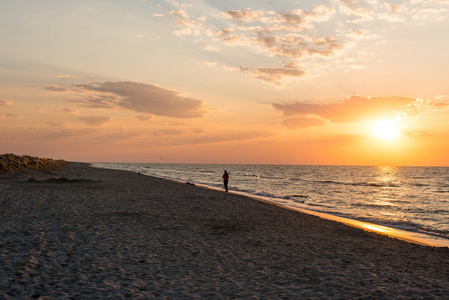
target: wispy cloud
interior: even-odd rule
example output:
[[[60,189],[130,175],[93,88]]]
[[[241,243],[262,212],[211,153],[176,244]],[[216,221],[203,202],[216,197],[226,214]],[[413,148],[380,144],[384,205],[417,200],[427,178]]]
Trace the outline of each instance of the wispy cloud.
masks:
[[[1,99],[0,97],[0,107],[4,107],[12,105],[13,101],[12,101],[5,99]]]
[[[22,118],[23,116],[24,115],[16,114],[8,114],[0,113],[0,120],[7,119]]]
[[[315,118],[303,117],[298,117],[296,118],[289,118],[281,122],[282,125],[289,129],[306,129],[312,127],[316,127],[323,126],[327,123],[323,120]]]
[[[52,85],[47,85],[42,87],[43,89],[54,92],[71,92],[70,86],[68,85],[62,85],[50,84]]]
[[[194,137],[187,140],[178,140],[177,143],[184,144],[193,144],[191,145],[200,144],[204,144],[225,142],[253,140],[258,139],[271,137],[275,135],[275,133],[269,131],[251,130],[249,131],[241,132],[225,135],[203,135],[199,137]]]
[[[148,121],[153,119],[153,116],[149,115],[140,115],[135,117],[137,120],[138,118],[138,120],[143,122],[144,121]]]
[[[296,10],[283,13],[270,11],[266,12],[258,10],[252,12],[250,9],[234,11],[230,10],[222,13],[223,15],[237,22],[241,22],[245,24],[223,29],[217,32],[217,36],[221,38],[225,42],[233,44],[238,41],[264,49],[270,55],[296,59],[306,56],[311,56],[315,55],[327,57],[333,54],[338,50],[344,48],[344,44],[335,36],[314,36],[301,32],[314,28],[315,24],[327,21],[332,17],[335,12],[333,8],[323,5],[318,5],[311,11]]]
[[[120,130],[117,130],[113,133],[104,134],[96,136],[95,140],[98,142],[105,142],[109,143],[113,142],[124,141],[133,139],[141,137],[142,136],[138,133],[134,132],[130,132],[122,128],[118,129]]]
[[[265,15],[264,11],[258,10],[252,10],[249,8],[242,10],[231,10],[223,12],[222,15],[226,18],[232,19],[238,22],[247,23],[253,22],[253,21],[257,20]]]
[[[175,24],[181,27],[183,27],[183,29],[175,31],[172,33],[178,36],[183,35],[198,35],[203,27],[200,21],[197,21],[191,20],[186,11],[182,10],[174,10],[170,11],[170,17],[176,20]]]
[[[403,117],[412,117],[428,110],[440,109],[449,105],[444,103],[437,103],[430,101],[425,101],[417,98],[400,96],[374,97],[351,96],[340,102],[325,104],[314,104],[297,102],[292,104],[282,104],[276,103],[271,105],[276,109],[282,111],[283,115],[289,117],[296,116],[306,118],[313,116],[322,119],[326,119],[334,123],[354,123],[382,118],[390,118],[398,116]],[[287,121],[285,125],[289,126],[291,121]]]
[[[228,67],[242,71],[253,77],[280,88],[285,86],[285,79],[300,79],[309,78],[304,74],[322,74],[324,64],[335,65],[344,64],[347,60],[331,58],[338,58],[368,39],[377,40],[385,33],[372,28],[384,28],[380,23],[391,22],[399,23],[419,18],[423,20],[428,19],[441,20],[448,17],[449,1],[424,0],[385,2],[374,0],[333,0],[325,4],[315,4],[311,10],[295,9],[288,11],[275,11],[262,8],[229,9],[216,14],[214,20],[221,21],[212,23],[206,18],[192,18],[190,9],[186,7],[169,11],[169,17],[181,28],[173,33],[178,36],[195,35],[194,42],[202,44],[202,49],[222,53],[228,53],[232,46],[239,50],[243,47],[257,57],[262,55],[270,57],[265,65],[251,65],[246,62],[240,61]],[[275,66],[276,58],[294,61],[303,65],[302,70],[305,73],[298,76],[299,71],[281,70],[281,66]],[[347,32],[363,32],[363,37],[352,34]],[[277,70],[275,78],[271,75],[273,70]],[[379,24],[379,26],[372,27],[371,24]],[[354,65],[362,66],[355,61]],[[216,24],[224,24],[221,28]],[[270,75],[264,71],[269,69]]]
[[[53,76],[53,77],[60,78],[67,78],[71,79],[75,78],[79,78],[79,77],[75,75],[63,74],[56,74],[54,75]]]
[[[69,123],[65,122],[54,121],[50,121],[46,123],[48,124],[52,127],[61,128],[68,128],[70,127]]]
[[[69,108],[63,108],[59,110],[62,112],[68,114],[74,114],[74,115],[78,114],[78,110],[77,109]]]
[[[232,47],[237,45],[246,47],[258,55],[263,54],[272,57],[278,57],[290,60],[298,61],[305,58],[318,57],[326,59],[332,57],[345,48],[345,42],[334,32],[334,36],[321,36],[314,29],[316,25],[330,20],[336,12],[333,8],[325,5],[315,5],[313,9],[309,11],[299,9],[285,12],[279,12],[248,8],[239,10],[229,10],[221,12],[221,17],[231,23],[228,27],[218,28],[200,18],[192,20],[186,10],[174,10],[170,12],[171,18],[175,19],[175,24],[182,28],[174,32],[175,35],[202,35],[203,39],[198,38],[198,42],[204,43],[203,49],[224,52],[223,47],[227,46]],[[308,70],[269,66],[249,66],[244,64],[229,67],[245,72],[252,77],[274,85],[279,88],[284,86],[285,79],[304,78]],[[216,42],[220,40],[222,44]]]
[[[41,113],[61,113],[77,115],[79,111],[77,109],[71,108],[60,108],[56,109],[54,108],[46,109],[42,107],[37,107],[37,111]]]
[[[161,129],[153,133],[154,136],[179,136],[183,135],[184,131],[179,129],[173,129],[168,128],[170,129]]]
[[[87,125],[92,126],[100,126],[112,121],[112,118],[107,116],[88,116],[84,117],[79,117],[78,119],[86,123]]]
[[[189,3],[182,3],[172,0],[166,0],[167,3],[170,4],[175,7],[180,7],[185,8],[190,7],[193,5]]]
[[[306,71],[296,68],[253,68],[251,69],[247,67],[239,67],[240,71],[244,72],[251,76],[269,83],[273,84],[278,87],[283,87],[286,79],[291,78],[300,78],[306,76]]]
[[[96,132],[96,130],[94,129],[81,129],[67,128],[63,127],[65,128],[58,128],[55,130],[51,132],[47,133],[42,136],[42,138],[48,141],[56,141],[65,140],[69,139],[83,136],[90,135]]]

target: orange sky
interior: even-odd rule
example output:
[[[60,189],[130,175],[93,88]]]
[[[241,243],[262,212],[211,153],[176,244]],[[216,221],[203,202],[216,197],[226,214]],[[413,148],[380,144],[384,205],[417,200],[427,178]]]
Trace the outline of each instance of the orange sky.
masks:
[[[25,154],[78,161],[103,162],[259,163],[276,164],[387,165],[426,165],[449,166],[449,85],[449,59],[447,53],[449,46],[449,2],[424,0],[383,2],[375,0],[283,1],[270,2],[250,1],[231,1],[218,4],[213,1],[90,2],[86,1],[3,1],[0,5],[0,35],[3,39],[0,54],[0,153]],[[387,133],[380,133],[376,121],[389,120]]]

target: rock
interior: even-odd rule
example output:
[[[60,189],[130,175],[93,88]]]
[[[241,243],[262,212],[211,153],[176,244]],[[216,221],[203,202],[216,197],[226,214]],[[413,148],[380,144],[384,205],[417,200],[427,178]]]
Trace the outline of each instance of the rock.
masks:
[[[0,173],[13,172],[17,171],[26,172],[29,168],[30,170],[49,171],[61,167],[67,164],[68,162],[61,160],[57,160],[27,156],[19,156],[12,154],[2,154],[0,157]]]

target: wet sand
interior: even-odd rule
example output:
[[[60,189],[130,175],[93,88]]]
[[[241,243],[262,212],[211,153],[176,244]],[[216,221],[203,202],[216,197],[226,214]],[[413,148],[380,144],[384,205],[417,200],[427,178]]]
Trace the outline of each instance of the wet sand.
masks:
[[[52,298],[123,298],[216,299],[231,298],[254,299],[449,299],[449,248],[436,248],[409,243],[314,216],[286,209],[242,196],[128,172],[92,168],[85,164],[73,163],[49,172],[34,171],[0,174],[0,299]]]

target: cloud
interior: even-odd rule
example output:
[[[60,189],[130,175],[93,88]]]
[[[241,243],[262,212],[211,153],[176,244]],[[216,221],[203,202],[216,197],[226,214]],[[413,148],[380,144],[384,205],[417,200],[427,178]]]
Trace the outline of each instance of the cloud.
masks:
[[[335,10],[332,8],[325,5],[315,5],[314,9],[311,11],[295,10],[291,12],[285,13],[278,13],[277,16],[278,16],[277,25],[284,30],[286,29],[285,26],[279,26],[283,23],[289,26],[293,26],[293,28],[306,29],[310,29],[314,27],[312,23],[319,23],[327,21],[335,14]]]
[[[113,133],[101,135],[94,139],[98,142],[112,142],[128,140],[140,137],[142,136],[138,133],[134,132],[129,132],[125,130],[119,130]]]
[[[241,141],[258,139],[263,138],[271,137],[275,135],[275,133],[268,131],[249,130],[251,131],[240,132],[240,133],[231,134],[224,136],[217,135],[215,136],[208,136],[206,135],[194,138],[190,138],[181,142],[184,144],[189,144],[193,145],[198,144],[205,144],[223,142]]]
[[[117,95],[103,93],[105,94],[93,93],[87,96],[84,92],[82,95],[68,101],[71,103],[90,108],[103,109],[116,109],[119,105],[123,98]],[[79,90],[85,92],[83,89],[88,90],[85,86],[84,88],[79,88]]]
[[[42,107],[37,107],[38,112],[43,113],[51,112],[54,113],[59,113],[61,112],[67,114],[71,114],[75,115],[78,114],[78,110],[76,109],[71,108],[67,108],[53,109],[55,108],[46,109]]]
[[[304,34],[300,35],[299,32],[305,30],[314,29],[314,24],[327,21],[335,14],[335,10],[329,6],[321,5],[316,5],[311,11],[296,10],[285,12],[278,12],[247,9],[239,10],[230,10],[222,12],[222,16],[235,22],[236,25],[229,26],[222,29],[217,29],[213,24],[204,24],[190,19],[186,11],[182,10],[173,10],[170,12],[171,18],[177,19],[175,24],[184,28],[173,33],[178,36],[185,35],[198,35],[203,32],[212,33],[217,37],[227,44],[239,44],[260,47],[270,55],[292,58],[301,58],[307,56],[317,56],[328,57],[333,55],[336,51],[344,48],[344,44],[335,36],[320,37]],[[221,48],[210,46],[210,40],[203,47],[207,50],[217,50]]]
[[[49,91],[56,92],[69,92],[71,91],[69,87],[70,86],[64,85],[57,85],[54,84],[45,86],[41,87]]]
[[[363,7],[357,7],[352,5],[346,4],[341,4],[339,8],[339,11],[343,14],[349,16],[368,17],[375,15],[373,14],[375,13],[371,10],[367,8]]]
[[[271,84],[273,84],[278,87],[284,87],[284,80],[288,78],[300,78],[306,76],[306,72],[303,70],[295,68],[255,68],[251,69],[246,67],[240,67],[239,69],[243,72],[247,73],[248,75],[259,79]]]
[[[5,99],[1,99],[0,97],[0,107],[4,107],[12,105],[13,101],[12,101]]]
[[[168,3],[174,6],[186,8],[186,7],[190,7],[193,5],[189,3],[185,4],[182,4],[176,1],[172,0],[167,0],[167,4]]]
[[[66,128],[70,127],[68,123],[66,122],[53,122],[50,121],[46,123],[48,124],[52,127],[61,128]]]
[[[167,89],[155,85],[125,81],[123,82],[115,82],[93,83],[74,85],[70,86],[71,91],[78,92],[78,95],[68,102],[85,107],[103,109],[113,109],[122,108],[141,113],[178,118],[200,118],[204,116],[206,112],[203,101],[197,99],[186,97],[183,93]]]
[[[61,78],[79,78],[78,76],[66,74],[55,74],[57,75],[53,75],[52,77]]]
[[[56,141],[69,139],[75,137],[83,136],[92,134],[96,132],[95,130],[91,129],[83,129],[63,128],[59,128],[54,131],[46,134],[42,136],[45,140],[50,141]]]
[[[237,27],[228,27],[217,32],[217,36],[227,43],[234,44],[239,43],[252,45],[260,47],[266,51],[271,55],[296,59],[308,56],[316,56],[328,57],[334,55],[337,50],[341,50],[345,47],[337,37],[316,37],[305,34],[299,34],[300,31],[313,28],[313,24],[323,22],[329,20],[335,12],[333,8],[322,5],[318,5],[311,11],[296,10],[284,13],[253,11],[249,9],[243,10],[232,10],[223,12],[224,16],[238,22],[251,23],[247,25],[241,25]],[[238,33],[235,29],[239,29]]]
[[[250,39],[254,44],[258,44],[272,55],[284,57],[293,59],[297,59],[308,56],[314,56],[329,57],[335,55],[337,51],[345,48],[345,44],[341,44],[339,38],[335,37],[323,37],[317,38],[307,35],[292,34],[280,36],[266,35],[263,31],[258,31],[257,36]]]
[[[1,113],[0,116],[0,120],[5,119],[18,118],[22,118],[23,116],[24,115],[12,114],[7,114]]]
[[[413,117],[426,110],[433,109],[440,109],[449,105],[449,104],[436,103],[429,101],[424,101],[417,98],[400,96],[372,97],[351,96],[343,101],[329,104],[314,104],[297,102],[292,104],[283,104],[275,103],[271,105],[276,109],[282,111],[283,115],[288,116],[310,117],[311,115],[330,120],[333,123],[354,123],[382,118],[391,118],[399,115]]]
[[[183,28],[183,29],[172,32],[177,36],[190,35],[198,34],[198,32],[195,32],[191,29],[193,28]]]
[[[78,114],[78,110],[77,109],[69,108],[63,108],[59,110],[62,112],[68,114],[76,114],[74,115]]]
[[[333,8],[325,5],[315,5],[313,9],[308,11],[300,9],[282,12],[245,9],[241,10],[230,10],[222,12],[222,16],[235,22],[233,25],[215,31],[217,37],[227,45],[232,46],[238,45],[250,47],[250,50],[258,54],[262,53],[274,57],[280,57],[290,61],[290,65],[298,65],[299,61],[312,57],[327,59],[335,56],[345,49],[348,42],[342,39],[337,31],[328,36],[319,36],[318,31],[313,30],[316,24],[331,20],[336,12]],[[237,69],[245,72],[252,77],[274,85],[279,88],[285,87],[285,79],[304,78],[308,73],[312,74],[323,67],[316,59],[315,62],[309,65],[307,70],[302,70],[296,67],[268,67],[264,66],[256,67],[239,66]],[[315,64],[317,68],[313,69]]]
[[[206,133],[207,131],[203,128],[192,128],[191,131],[197,134]]]
[[[183,135],[184,131],[177,129],[161,129],[159,130],[154,132],[153,135],[156,136],[178,136]]]
[[[449,14],[449,1],[438,1],[430,0],[428,1],[414,1],[418,5],[412,9],[412,16],[413,20],[423,21],[427,22],[431,21],[435,21],[440,22],[446,19]]]
[[[184,27],[183,29],[176,31],[172,33],[178,36],[185,35],[198,35],[203,27],[200,22],[195,21],[191,20],[186,11],[182,10],[174,10],[170,11],[170,17],[176,19],[176,20],[175,24],[179,26]],[[201,17],[200,21],[205,21]]]
[[[184,122],[175,121],[171,121],[166,123],[168,124],[166,125],[173,126],[184,126],[189,125],[188,123]]]
[[[107,116],[89,116],[85,117],[79,117],[78,119],[86,123],[87,125],[92,126],[100,126],[112,121],[112,118]]]
[[[378,15],[378,19],[382,19],[393,23],[394,22],[403,22],[406,20],[403,17],[397,14],[389,13],[381,13],[379,14]]]
[[[324,126],[326,122],[323,120],[314,118],[304,117],[300,117],[296,118],[290,118],[283,121],[280,123],[289,129],[304,129],[312,127]]]
[[[319,145],[326,147],[334,145],[340,146],[343,145],[349,145],[360,142],[366,138],[367,137],[361,134],[337,134],[335,135],[330,136],[320,139],[310,140],[309,139],[308,144],[312,144]]]
[[[218,47],[211,45],[206,45],[202,48],[209,51],[220,52],[221,49]]]
[[[264,27],[270,32],[281,31],[298,31],[313,28],[313,23],[320,23],[329,20],[334,15],[335,11],[333,8],[325,5],[316,5],[312,11],[304,11],[300,9],[287,12],[277,12],[269,11],[267,12],[259,10],[252,10],[248,8],[244,10],[229,10],[221,13],[224,17],[242,23],[252,23],[252,26],[257,25]]]
[[[184,20],[189,19],[189,17],[186,13],[185,11],[181,10],[174,11],[174,10],[170,12],[171,15],[178,19]]]
[[[400,22],[411,21],[416,23],[416,19],[440,21],[448,17],[449,1],[425,0],[399,1],[384,2],[376,0],[332,0],[322,4],[316,4],[310,9],[294,9],[283,11],[274,11],[256,7],[240,9],[227,9],[216,15],[213,22],[201,17],[194,19],[190,17],[199,12],[177,6],[174,10],[168,9],[166,14],[180,29],[172,33],[182,38],[195,35],[195,39],[189,39],[194,43],[199,43],[202,51],[214,51],[222,53],[229,53],[236,48],[235,57],[241,55],[242,61],[235,60],[230,67],[234,70],[241,70],[238,66],[246,66],[253,71],[249,73],[253,78],[272,83],[277,87],[282,87],[283,83],[257,71],[281,66],[272,65],[279,58],[300,63],[307,74],[321,74],[325,64],[332,70],[341,67],[347,68],[347,60],[341,59],[346,51],[371,54],[362,49],[366,44],[366,40],[380,39],[386,33],[382,30],[387,22]],[[267,56],[271,59],[258,58],[259,64],[248,66],[250,60],[243,61],[248,53],[254,56]],[[358,61],[359,57],[353,55],[355,68],[360,68],[364,65]],[[363,27],[363,35],[347,34],[349,32],[360,32]],[[298,3],[296,7],[306,7]],[[251,5],[262,5],[255,2]],[[360,26],[368,22],[368,26]]]
[[[153,116],[149,115],[141,115],[134,117],[140,121],[148,121],[153,119]]]
[[[248,8],[244,10],[231,10],[224,12],[222,12],[222,14],[225,18],[229,18],[234,20],[238,22],[248,23],[250,22],[257,21],[260,17],[264,16],[264,12],[260,11],[261,10],[253,11],[252,10]]]

